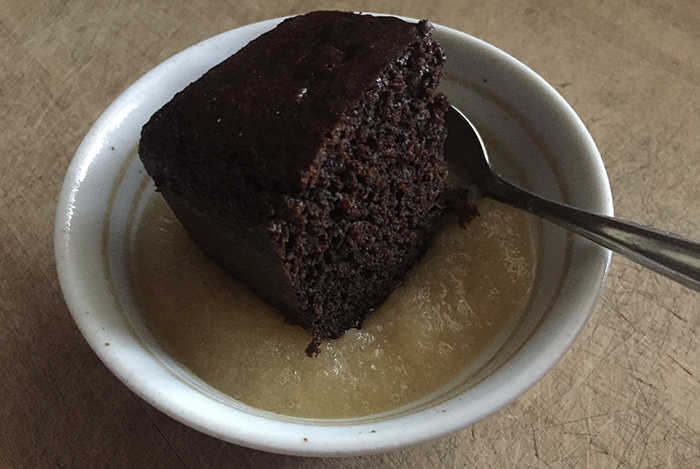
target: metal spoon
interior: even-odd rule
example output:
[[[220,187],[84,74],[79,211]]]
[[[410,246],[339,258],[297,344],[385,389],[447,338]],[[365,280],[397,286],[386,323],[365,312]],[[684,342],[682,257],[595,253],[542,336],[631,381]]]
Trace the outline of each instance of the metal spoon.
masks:
[[[471,184],[476,186],[481,196],[499,201],[541,217],[589,239],[638,263],[643,266],[668,277],[696,291],[700,291],[700,242],[674,234],[607,216],[596,214],[545,199],[506,181],[493,169],[478,131],[460,111],[453,107],[445,114],[448,136],[445,146],[446,158],[460,161],[468,170]]]

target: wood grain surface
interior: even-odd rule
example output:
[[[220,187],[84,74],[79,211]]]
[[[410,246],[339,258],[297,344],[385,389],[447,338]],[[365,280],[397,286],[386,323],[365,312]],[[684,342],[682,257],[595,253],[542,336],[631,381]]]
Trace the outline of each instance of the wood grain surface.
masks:
[[[599,146],[609,173],[617,216],[700,239],[700,3],[696,0],[508,0],[302,1],[276,2],[261,0],[167,2],[163,1],[0,0],[0,468],[177,468],[262,467],[299,468],[557,467],[700,468],[700,296],[615,255],[604,293],[586,329],[566,356],[542,381],[514,403],[472,427],[436,441],[392,453],[344,459],[309,459],[268,454],[217,441],[170,419],[135,396],[109,372],[83,340],[66,307],[58,285],[53,256],[53,219],[61,182],[74,151],[95,120],[118,94],[153,66],[190,45],[221,32],[256,21],[318,9],[340,9],[385,12],[427,19],[480,37],[520,59],[552,84],[581,116]]]

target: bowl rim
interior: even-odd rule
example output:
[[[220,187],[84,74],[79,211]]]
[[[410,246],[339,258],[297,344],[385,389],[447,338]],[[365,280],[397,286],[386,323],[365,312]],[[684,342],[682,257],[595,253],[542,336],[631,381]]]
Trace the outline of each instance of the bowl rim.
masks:
[[[463,395],[453,397],[436,406],[383,421],[352,423],[352,419],[344,419],[320,425],[318,419],[268,418],[274,414],[231,407],[208,397],[194,409],[182,403],[183,398],[190,399],[179,386],[160,390],[140,379],[129,357],[117,356],[128,348],[128,342],[122,347],[104,347],[104,334],[98,329],[106,325],[95,323],[95,317],[84,314],[93,305],[85,305],[88,286],[82,281],[81,266],[76,257],[74,229],[76,198],[99,152],[135,109],[135,103],[150,100],[148,89],[164,76],[172,73],[198,53],[215,50],[222,59],[229,54],[221,51],[219,45],[232,37],[253,37],[273,27],[285,18],[277,18],[234,29],[201,42],[184,50],[149,71],[126,90],[104,111],[84,138],[70,164],[60,194],[55,218],[54,246],[59,282],[71,314],[86,340],[106,366],[129,388],[146,401],[171,417],[202,432],[226,441],[265,451],[304,456],[348,456],[389,451],[441,437],[475,423],[512,402],[528,390],[557,363],[570,347],[585,325],[603,289],[611,258],[610,250],[596,249],[595,270],[591,275],[598,281],[587,295],[587,301],[581,313],[572,319],[567,329],[554,334],[546,344],[539,344],[537,367],[515,357],[488,378],[490,389],[496,391],[480,395],[466,403]],[[596,181],[601,190],[598,211],[612,216],[612,198],[605,168],[594,142],[579,117],[553,87],[522,63],[494,46],[467,34],[444,26],[434,25],[436,35],[480,49],[505,64],[526,80],[577,129],[582,146],[590,157]],[[229,408],[225,423],[220,415],[212,419],[208,413],[219,413]]]

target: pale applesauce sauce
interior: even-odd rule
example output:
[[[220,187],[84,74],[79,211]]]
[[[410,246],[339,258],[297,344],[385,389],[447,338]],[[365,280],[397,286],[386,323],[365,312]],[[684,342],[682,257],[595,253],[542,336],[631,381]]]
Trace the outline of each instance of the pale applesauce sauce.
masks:
[[[197,249],[159,194],[147,206],[136,234],[134,283],[145,323],[165,351],[209,385],[252,407],[293,416],[331,418],[359,416],[392,409],[419,399],[449,383],[475,361],[521,311],[533,282],[534,252],[527,215],[487,199],[480,206],[481,215],[461,230],[455,222],[439,234],[428,253],[387,301],[364,321],[361,330],[352,329],[339,339],[322,345],[320,356],[311,359],[303,353],[311,338],[310,331],[285,323],[282,316],[221,269]]]

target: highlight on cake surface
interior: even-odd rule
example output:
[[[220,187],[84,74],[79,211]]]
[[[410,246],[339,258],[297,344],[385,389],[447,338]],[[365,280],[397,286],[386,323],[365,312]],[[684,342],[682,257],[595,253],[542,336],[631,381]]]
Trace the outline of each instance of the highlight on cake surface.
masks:
[[[449,103],[437,90],[446,56],[430,34],[431,26],[425,21],[411,23],[392,17],[322,11],[287,19],[206,73],[159,110],[144,127],[138,154],[162,195],[199,248],[282,313],[290,321],[313,331],[307,354],[315,354],[321,341],[338,337],[361,321],[388,297],[427,248],[445,210],[441,195],[447,168],[441,151],[446,137],[443,116]]]

